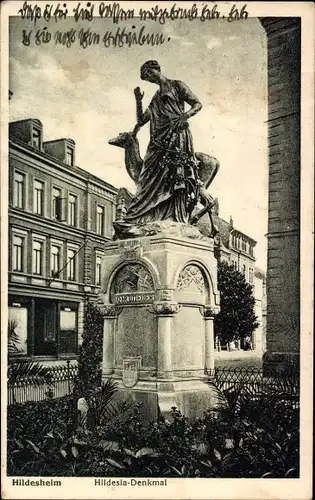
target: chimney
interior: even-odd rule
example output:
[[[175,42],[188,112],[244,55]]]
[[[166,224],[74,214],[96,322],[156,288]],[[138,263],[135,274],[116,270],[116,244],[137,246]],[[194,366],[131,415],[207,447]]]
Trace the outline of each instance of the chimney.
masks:
[[[213,216],[214,214],[217,218],[219,215],[219,202],[217,196],[214,200],[214,204],[212,210]]]
[[[127,213],[127,209],[125,203],[125,199],[121,197],[118,201],[116,211],[116,221],[121,221],[123,220],[126,213]]]

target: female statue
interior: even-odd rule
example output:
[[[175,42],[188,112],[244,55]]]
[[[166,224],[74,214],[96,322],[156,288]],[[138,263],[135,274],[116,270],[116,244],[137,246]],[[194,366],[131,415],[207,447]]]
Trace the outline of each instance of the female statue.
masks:
[[[159,62],[151,60],[141,65],[141,79],[158,85],[159,87],[146,111],[138,116],[138,122],[134,129],[134,136],[144,124],[150,122],[150,140],[137,183],[137,192],[128,209],[123,222],[115,223],[116,229],[128,231],[128,227],[140,225],[155,221],[170,220],[183,223],[187,223],[195,203],[198,186],[198,181],[196,177],[196,167],[197,163],[194,152],[192,137],[187,120],[203,108],[198,99],[182,81],[167,79],[161,72]],[[185,103],[190,104],[190,109],[185,112]]]

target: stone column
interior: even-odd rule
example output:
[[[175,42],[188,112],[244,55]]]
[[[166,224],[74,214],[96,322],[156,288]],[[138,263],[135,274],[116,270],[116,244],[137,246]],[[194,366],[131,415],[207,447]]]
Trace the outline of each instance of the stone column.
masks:
[[[301,17],[290,17],[270,18],[259,19],[266,31],[268,42],[268,121],[269,169],[268,231],[267,298],[267,351],[264,355],[263,367],[265,375],[271,375],[292,365],[299,366],[300,338],[300,169],[300,105],[301,67]]]
[[[118,316],[123,309],[113,304],[104,304],[99,306],[99,308],[102,313],[104,317],[103,338],[103,346],[102,369],[102,379],[105,379],[112,375],[114,368],[115,355],[114,350],[115,332],[116,320]]]
[[[173,320],[174,314],[178,313],[180,308],[180,304],[173,302],[154,302],[153,307],[154,311],[158,318],[158,349],[157,374],[158,378],[168,379],[172,377],[172,342]]]
[[[205,372],[210,375],[213,373],[215,364],[214,351],[215,351],[214,347],[214,327],[213,323],[215,315],[219,313],[219,306],[208,306],[204,306],[202,313],[204,317],[205,323]]]

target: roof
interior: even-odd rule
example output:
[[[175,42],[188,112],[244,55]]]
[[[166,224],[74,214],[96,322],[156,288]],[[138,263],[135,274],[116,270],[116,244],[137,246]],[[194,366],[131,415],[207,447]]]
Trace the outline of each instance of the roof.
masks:
[[[59,142],[63,142],[65,141],[70,142],[74,145],[75,145],[75,141],[73,139],[69,138],[59,138],[61,139],[56,139],[48,141],[43,141],[43,145],[47,144],[51,144]]]
[[[262,279],[265,279],[266,278],[266,274],[261,268],[257,267],[255,267],[254,272],[255,277]]]
[[[123,198],[125,202],[126,207],[128,207],[132,200],[133,196],[133,194],[126,188],[123,187],[118,189],[117,198],[119,199]]]
[[[213,218],[218,228],[221,239],[221,243],[224,247],[229,248],[229,223],[219,217],[214,215]],[[210,236],[211,229],[210,222],[208,214],[206,214],[198,221],[197,226],[202,234],[205,236]]]
[[[14,138],[14,140],[10,139],[9,144],[13,145],[22,146],[26,149],[32,154],[41,156],[44,159],[55,162],[55,164],[71,170],[87,180],[93,181],[96,183],[100,184],[107,189],[112,192],[117,193],[118,189],[104,180],[97,176],[93,174],[78,166],[74,166],[70,167],[60,160],[54,156],[46,152],[35,149],[31,146],[24,142]]]
[[[218,216],[214,218],[218,228],[222,243],[227,248],[231,247],[230,246],[230,236],[229,238],[230,232],[230,225],[228,222]]]
[[[234,227],[231,227],[230,223],[223,219],[217,215],[213,214],[213,218],[218,228],[221,239],[221,242],[227,249],[230,248],[230,236],[231,232],[234,232],[243,235],[255,246],[257,242],[252,238],[245,233],[241,231]],[[204,235],[210,235],[210,223],[208,214],[205,214],[200,220],[197,224],[198,227]]]
[[[18,120],[10,122],[9,121],[9,126],[12,125],[19,124],[17,123],[33,122],[40,126],[41,127],[43,126],[41,121],[39,119],[35,118],[28,118],[26,119]]]

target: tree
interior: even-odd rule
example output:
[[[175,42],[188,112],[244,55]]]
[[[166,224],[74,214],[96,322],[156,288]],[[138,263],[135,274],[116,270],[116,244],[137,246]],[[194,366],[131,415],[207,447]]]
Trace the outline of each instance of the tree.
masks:
[[[247,283],[243,274],[236,270],[226,262],[223,261],[218,263],[218,286],[220,293],[220,313],[215,317],[214,326],[214,330],[216,335],[222,343],[227,343],[236,340],[244,341],[245,337],[249,336],[251,337],[254,330],[258,327],[257,318],[254,311],[255,303],[255,299],[253,295],[253,287]]]
[[[82,345],[80,349],[78,363],[78,380],[79,390],[83,392],[101,385],[101,367],[103,343],[103,317],[96,305],[95,306],[92,302],[87,304],[84,319],[84,329]]]

